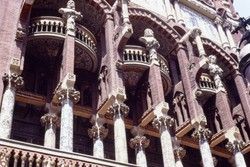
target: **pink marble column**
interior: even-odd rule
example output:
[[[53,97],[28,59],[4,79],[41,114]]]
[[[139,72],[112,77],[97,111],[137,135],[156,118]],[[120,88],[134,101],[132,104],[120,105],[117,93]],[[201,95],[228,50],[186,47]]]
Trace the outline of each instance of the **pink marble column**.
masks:
[[[233,140],[235,141],[230,141],[226,144],[226,148],[232,153],[233,153],[233,157],[235,164],[236,167],[247,167],[246,164],[244,157],[241,151],[244,147],[245,144],[243,144],[245,143],[239,140]]]

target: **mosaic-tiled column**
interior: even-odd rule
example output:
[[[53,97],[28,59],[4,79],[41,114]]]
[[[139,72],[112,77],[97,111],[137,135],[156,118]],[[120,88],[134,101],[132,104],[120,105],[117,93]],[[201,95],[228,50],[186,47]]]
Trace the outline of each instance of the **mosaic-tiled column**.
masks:
[[[168,116],[162,115],[163,116],[156,117],[153,121],[152,123],[155,128],[159,130],[160,134],[160,138],[161,142],[162,153],[164,165],[164,167],[174,167],[175,165],[175,160],[172,143],[172,140],[170,132],[170,128],[174,126],[174,120]]]
[[[125,126],[124,117],[126,117],[129,111],[129,107],[123,103],[117,101],[110,107],[108,113],[113,116],[114,124],[114,131],[115,149],[115,157],[116,161],[125,162],[123,163],[128,163],[128,159],[127,144],[126,131]]]

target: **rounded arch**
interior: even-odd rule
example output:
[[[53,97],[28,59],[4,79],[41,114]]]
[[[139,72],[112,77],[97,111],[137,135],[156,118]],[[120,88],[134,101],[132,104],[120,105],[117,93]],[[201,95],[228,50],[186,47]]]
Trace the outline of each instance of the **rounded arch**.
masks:
[[[131,6],[129,9],[129,16],[132,23],[133,25],[133,20],[140,20],[144,22],[147,25],[152,28],[155,33],[156,34],[160,35],[162,38],[164,37],[166,43],[166,38],[169,42],[169,47],[173,47],[171,49],[176,45],[181,37],[181,35],[172,27],[171,23],[168,23],[153,13],[147,10],[140,8]],[[147,28],[146,26],[145,28]]]

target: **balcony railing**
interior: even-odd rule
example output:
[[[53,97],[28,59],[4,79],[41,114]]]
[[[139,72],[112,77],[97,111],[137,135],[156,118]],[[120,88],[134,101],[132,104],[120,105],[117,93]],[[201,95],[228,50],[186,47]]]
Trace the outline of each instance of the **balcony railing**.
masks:
[[[123,60],[125,64],[136,64],[149,65],[150,63],[149,55],[147,53],[145,49],[145,48],[139,46],[131,45],[126,45],[126,46],[123,53]],[[161,71],[164,73],[168,74],[169,72],[169,70],[167,64],[168,64],[166,60],[162,55],[158,54],[158,57]]]
[[[130,164],[120,163],[112,160],[104,159],[99,159],[92,156],[85,155],[71,152],[63,152],[59,150],[46,148],[42,146],[11,140],[0,139],[0,167],[15,167],[19,166],[24,167],[38,167],[42,166],[57,167],[136,167],[136,165]]]
[[[199,84],[200,90],[204,91],[208,91],[212,93],[216,91],[216,87],[214,82],[210,77],[208,74],[204,73],[203,73],[200,78],[199,80]]]
[[[31,23],[29,29],[29,36],[49,36],[60,37],[64,37],[66,33],[66,27],[62,19],[63,18],[58,17],[48,16],[44,16],[42,17],[38,17],[31,19]],[[93,34],[87,29],[83,26],[78,24],[76,26],[76,40],[87,47],[89,49],[94,53],[96,52],[96,40]]]

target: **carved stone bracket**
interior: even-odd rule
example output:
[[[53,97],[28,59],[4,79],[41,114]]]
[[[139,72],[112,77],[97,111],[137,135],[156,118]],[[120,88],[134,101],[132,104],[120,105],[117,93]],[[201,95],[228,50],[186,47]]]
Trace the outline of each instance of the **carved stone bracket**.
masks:
[[[174,153],[176,161],[177,160],[179,160],[184,158],[186,154],[186,150],[185,149],[181,147],[178,147],[174,149]]]
[[[119,103],[115,102],[108,110],[108,114],[112,116],[119,115],[123,115],[125,117],[127,116],[129,112],[129,108],[126,104],[122,103]]]
[[[158,129],[158,130],[164,126],[165,127],[172,128],[174,125],[174,119],[168,116],[159,116],[161,117],[157,117],[153,120],[152,124],[154,128]]]

